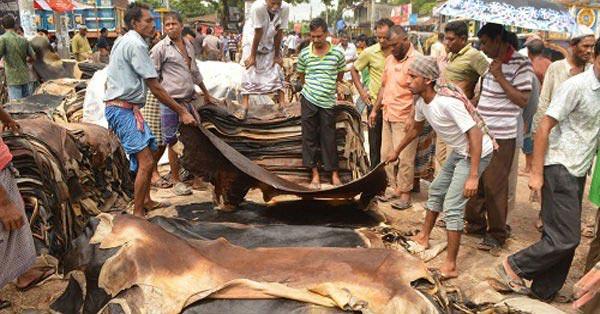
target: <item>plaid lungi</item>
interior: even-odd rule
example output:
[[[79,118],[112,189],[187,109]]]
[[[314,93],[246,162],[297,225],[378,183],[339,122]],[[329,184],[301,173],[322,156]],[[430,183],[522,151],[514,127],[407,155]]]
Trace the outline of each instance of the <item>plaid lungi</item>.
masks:
[[[147,95],[146,102],[143,108],[140,110],[143,116],[156,140],[157,145],[160,146],[164,145],[162,134],[161,125],[161,120],[160,103],[156,97],[150,92]]]
[[[417,151],[415,159],[415,178],[423,179],[429,181],[433,181],[434,169],[434,165],[433,161],[435,153],[435,133],[429,123],[425,122],[422,134],[418,138],[418,144]]]
[[[29,223],[26,215],[23,201],[19,191],[13,174],[17,171],[10,165],[0,171],[0,184],[5,190],[11,201],[22,214],[25,222],[23,226],[18,230],[8,231],[4,229],[2,224],[0,224],[0,289],[7,283],[15,279],[30,268],[33,264],[36,257],[36,253],[33,239]]]

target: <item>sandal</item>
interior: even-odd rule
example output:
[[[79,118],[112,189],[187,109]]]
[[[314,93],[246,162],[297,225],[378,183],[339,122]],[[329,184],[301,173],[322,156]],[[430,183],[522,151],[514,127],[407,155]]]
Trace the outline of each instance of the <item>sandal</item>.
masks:
[[[481,243],[478,244],[477,247],[480,250],[485,251],[489,251],[497,249],[501,249],[502,245],[499,241],[490,236],[486,236]]]
[[[182,182],[177,182],[174,186],[172,190],[175,195],[178,196],[183,196],[190,195],[192,194],[192,190],[189,186]]]
[[[393,193],[387,193],[382,196],[377,196],[378,200],[383,202],[387,202],[398,199],[399,197],[400,196]]]
[[[20,286],[16,285],[17,289],[20,291],[24,291],[28,290],[32,288],[46,279],[51,276],[55,273],[55,269],[52,267],[40,267],[38,266],[39,271],[42,272],[41,275],[36,278],[24,286]],[[36,268],[37,267],[34,267],[29,270],[30,271]]]
[[[160,179],[153,183],[151,183],[151,186],[156,188],[163,189],[170,188],[174,185],[162,176]]]
[[[395,200],[390,202],[391,207],[398,210],[404,210],[412,207],[412,203],[409,201]]]
[[[496,271],[498,275],[499,275],[501,279],[501,283],[507,287],[514,292],[520,294],[527,295],[529,294],[529,290],[525,284],[522,278],[514,279],[509,276],[506,271],[502,263],[496,267]]]

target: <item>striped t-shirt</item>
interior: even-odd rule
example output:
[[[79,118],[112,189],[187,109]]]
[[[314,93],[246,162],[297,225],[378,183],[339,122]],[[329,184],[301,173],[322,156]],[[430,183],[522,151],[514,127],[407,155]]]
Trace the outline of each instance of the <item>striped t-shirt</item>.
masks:
[[[480,99],[477,108],[489,128],[491,134],[498,139],[510,139],[517,138],[517,122],[522,109],[508,98],[506,93],[492,74],[488,72],[483,78],[483,86]],[[511,49],[512,56],[502,64],[502,72],[509,83],[521,92],[527,92],[532,90],[532,78],[533,70],[529,58]]]
[[[297,67],[297,72],[305,74],[305,80],[301,95],[307,100],[316,106],[323,108],[332,108],[336,105],[337,79],[338,73],[345,71],[346,62],[344,53],[341,49],[330,44],[329,52],[322,56],[318,56],[314,54],[312,44],[302,50],[298,58]]]

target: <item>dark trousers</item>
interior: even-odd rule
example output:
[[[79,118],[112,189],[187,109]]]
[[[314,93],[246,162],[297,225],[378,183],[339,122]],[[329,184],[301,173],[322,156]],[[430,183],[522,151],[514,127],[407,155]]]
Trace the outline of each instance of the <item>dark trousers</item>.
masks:
[[[319,151],[323,168],[327,171],[333,171],[338,169],[338,161],[336,137],[335,132],[336,116],[333,108],[327,109],[316,106],[301,96],[301,118],[303,158],[303,163],[305,167],[313,168],[317,167]]]
[[[510,170],[514,158],[514,154],[516,147],[516,139],[496,140],[500,148],[493,155],[490,163],[480,178],[478,193],[475,197],[471,198],[467,204],[465,212],[465,218],[471,230],[487,228],[487,234],[495,239],[503,245],[508,235],[506,227],[506,222],[508,210],[508,190]]]
[[[232,62],[236,62],[236,51],[234,50],[229,50],[230,61]]]
[[[383,121],[382,112],[380,109],[377,113],[377,118],[374,127],[368,129],[369,151],[370,163],[371,169],[375,168],[381,161],[381,155],[382,133],[382,129]],[[372,106],[367,106],[367,117],[369,116],[372,110]]]
[[[581,224],[581,210],[585,181],[585,177],[576,177],[570,174],[563,165],[552,165],[544,167],[544,184],[542,190],[542,207],[541,216],[544,226],[541,239],[534,244],[510,256],[508,260],[514,271],[521,277],[532,281],[531,290],[534,295],[543,300],[550,300],[562,287],[566,279],[577,247],[580,242]]]

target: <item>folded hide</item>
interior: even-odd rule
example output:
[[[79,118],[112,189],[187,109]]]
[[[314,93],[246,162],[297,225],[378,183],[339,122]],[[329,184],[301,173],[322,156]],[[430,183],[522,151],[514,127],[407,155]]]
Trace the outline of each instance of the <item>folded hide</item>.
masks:
[[[360,195],[360,205],[366,207],[372,198],[385,190],[387,183],[384,167],[382,163],[365,176],[341,186],[323,190],[314,191],[298,184],[284,179],[264,169],[247,158],[202,126],[182,126],[180,140],[184,146],[182,160],[184,167],[196,175],[201,176],[214,185],[215,203],[229,208],[234,207],[243,201],[245,195],[251,187],[261,189],[265,202],[278,195],[294,195],[305,198],[326,199],[338,198],[351,199]]]

